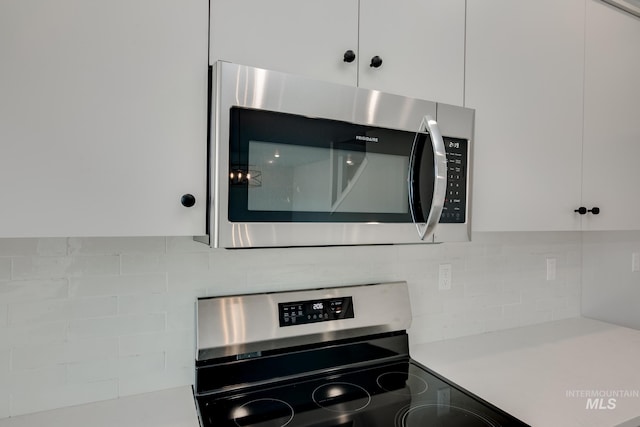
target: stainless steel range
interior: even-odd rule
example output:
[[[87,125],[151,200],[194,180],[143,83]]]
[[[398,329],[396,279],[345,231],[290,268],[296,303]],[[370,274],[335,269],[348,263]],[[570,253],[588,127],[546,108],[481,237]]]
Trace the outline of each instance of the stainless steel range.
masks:
[[[205,298],[199,299],[197,305],[197,345],[195,394],[201,425],[205,427],[266,427],[303,426],[326,427],[499,426],[525,426],[527,425],[410,358],[407,331],[411,323],[409,294],[406,282],[389,283],[286,292]]]

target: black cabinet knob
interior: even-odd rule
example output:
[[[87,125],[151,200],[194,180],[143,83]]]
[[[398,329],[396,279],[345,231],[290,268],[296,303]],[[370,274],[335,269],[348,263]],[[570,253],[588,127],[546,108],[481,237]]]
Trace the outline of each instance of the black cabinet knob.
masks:
[[[196,202],[196,198],[191,194],[184,194],[181,198],[181,204],[185,207],[189,207],[187,208],[194,206]]]
[[[573,211],[576,212],[580,214],[580,215],[584,215],[588,212],[587,211],[586,207],[580,207],[577,209]]]
[[[370,67],[377,68],[379,68],[382,64],[383,61],[382,60],[379,56],[373,56],[371,60]]]
[[[354,61],[356,57],[356,55],[354,51],[352,50],[347,50],[344,54],[343,58],[344,62],[350,63]]]
[[[593,207],[593,208],[588,210],[588,212],[593,213],[591,214],[598,215],[600,212],[600,208],[598,207]]]

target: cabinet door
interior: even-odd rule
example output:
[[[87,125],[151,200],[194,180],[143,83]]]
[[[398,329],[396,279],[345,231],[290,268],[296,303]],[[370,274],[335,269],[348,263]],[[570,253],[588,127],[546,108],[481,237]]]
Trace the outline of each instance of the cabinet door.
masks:
[[[584,0],[544,0],[525,2],[515,2],[511,0],[468,0],[467,22],[465,106],[476,109],[474,156],[473,231],[580,230],[580,216],[572,211],[579,206],[581,187],[581,168],[584,41]]]
[[[357,59],[350,63],[344,61],[344,53],[351,49],[357,56],[358,34],[358,0],[333,0],[311,1],[289,0],[211,0],[210,63],[220,60],[303,75],[328,81],[356,86]]]
[[[584,215],[584,228],[588,230],[619,230],[640,229],[640,198],[638,190],[640,183],[640,169],[637,164],[640,157],[640,50],[638,44],[640,37],[640,19],[601,2],[591,0],[587,2],[586,27],[585,91],[583,207],[597,206],[602,210],[599,215]]]
[[[204,233],[206,202],[207,0],[112,0],[96,1],[74,0],[3,0],[0,4],[0,134],[0,182],[2,186],[0,237],[50,236],[195,235]],[[196,196],[196,205],[188,210],[179,201],[185,192]]]
[[[465,0],[360,0],[360,11],[359,86],[414,97],[458,105],[463,104],[464,72],[464,56]],[[378,55],[383,61],[379,68],[370,67],[371,59]]]

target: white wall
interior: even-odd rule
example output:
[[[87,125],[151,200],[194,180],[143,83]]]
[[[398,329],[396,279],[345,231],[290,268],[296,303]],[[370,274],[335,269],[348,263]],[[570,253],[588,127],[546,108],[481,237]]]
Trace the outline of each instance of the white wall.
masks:
[[[576,316],[580,314],[580,233],[498,233],[475,235],[472,243],[412,246],[382,246],[247,250],[212,250],[187,238],[0,239],[0,418],[25,413],[128,395],[192,383],[194,367],[194,300],[200,296],[269,291],[398,280],[409,281],[414,322],[409,332],[413,344]],[[453,288],[448,291],[437,291],[438,263],[453,264]],[[557,281],[546,281],[546,257],[558,258]]]
[[[585,317],[589,317],[634,328],[640,329],[640,272],[632,272],[632,253],[640,253],[640,231],[635,231],[619,232],[588,232],[583,235],[583,246],[582,313]]]

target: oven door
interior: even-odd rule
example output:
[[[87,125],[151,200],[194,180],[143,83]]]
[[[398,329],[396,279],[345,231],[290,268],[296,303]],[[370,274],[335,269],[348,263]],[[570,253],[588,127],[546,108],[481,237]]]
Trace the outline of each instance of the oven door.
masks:
[[[409,243],[429,241],[442,212],[446,190],[447,168],[444,144],[435,120],[435,103],[351,87],[310,80],[297,76],[219,62],[216,72],[213,136],[216,162],[214,186],[213,246],[229,248]]]

